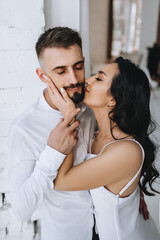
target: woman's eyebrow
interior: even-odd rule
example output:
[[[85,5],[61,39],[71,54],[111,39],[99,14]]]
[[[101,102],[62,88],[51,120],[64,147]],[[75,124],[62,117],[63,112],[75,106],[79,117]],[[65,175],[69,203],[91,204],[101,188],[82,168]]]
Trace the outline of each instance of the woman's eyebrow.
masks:
[[[97,72],[104,75],[107,76],[106,73],[100,70],[100,71]]]

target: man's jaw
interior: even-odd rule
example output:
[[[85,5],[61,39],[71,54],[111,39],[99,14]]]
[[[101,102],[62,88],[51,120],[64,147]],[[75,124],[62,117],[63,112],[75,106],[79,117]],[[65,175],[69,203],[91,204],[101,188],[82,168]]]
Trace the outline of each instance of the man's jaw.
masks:
[[[84,89],[84,82],[80,82],[82,83],[73,84],[69,86],[64,86],[63,88],[67,91],[68,95],[72,100],[75,104],[77,104],[83,101],[84,97],[85,90]]]
[[[80,93],[78,92],[74,92],[72,96],[70,96],[70,97],[75,104],[77,104],[83,101],[84,97],[84,93],[85,93],[83,89],[82,89]]]

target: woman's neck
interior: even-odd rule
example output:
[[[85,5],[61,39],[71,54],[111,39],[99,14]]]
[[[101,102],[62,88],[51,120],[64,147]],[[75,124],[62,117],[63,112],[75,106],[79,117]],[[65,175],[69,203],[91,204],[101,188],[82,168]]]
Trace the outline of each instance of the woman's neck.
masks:
[[[111,138],[110,123],[111,125],[110,120],[108,116],[108,112],[106,110],[97,108],[95,109],[93,109],[94,114],[97,121],[99,127],[99,131],[97,135],[97,139],[100,138]]]
[[[96,119],[99,127],[99,131],[96,137],[96,140],[105,139],[109,141],[111,141],[117,139],[127,138],[128,136],[128,135],[120,130],[116,125],[116,123],[115,123],[110,119],[108,115],[109,115],[109,111],[104,108],[94,108],[96,109],[92,109],[94,113]],[[111,132],[111,128],[113,129],[112,133]],[[111,134],[113,133],[113,135]]]

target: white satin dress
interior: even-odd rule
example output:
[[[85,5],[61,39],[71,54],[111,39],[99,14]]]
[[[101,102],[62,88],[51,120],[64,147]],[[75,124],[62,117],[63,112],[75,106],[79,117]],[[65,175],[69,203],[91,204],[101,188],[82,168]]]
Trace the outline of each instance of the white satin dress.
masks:
[[[141,147],[143,155],[143,159],[142,164],[140,168],[136,174],[124,188],[116,195],[111,192],[105,188],[103,186],[92,190],[90,190],[90,195],[91,194],[94,206],[94,212],[96,221],[96,225],[100,240],[160,240],[160,236],[156,227],[151,217],[149,217],[149,220],[145,221],[142,215],[139,214],[139,208],[140,194],[138,185],[135,190],[130,196],[123,198],[120,197],[124,191],[128,189],[129,187],[134,181],[138,175],[141,170],[143,164],[144,158],[144,151],[142,147],[136,140],[132,139],[124,139],[127,140],[134,141]],[[98,155],[89,153],[87,159],[87,160]],[[105,145],[99,155],[103,152],[104,148],[115,141]],[[121,139],[117,141],[122,141]]]

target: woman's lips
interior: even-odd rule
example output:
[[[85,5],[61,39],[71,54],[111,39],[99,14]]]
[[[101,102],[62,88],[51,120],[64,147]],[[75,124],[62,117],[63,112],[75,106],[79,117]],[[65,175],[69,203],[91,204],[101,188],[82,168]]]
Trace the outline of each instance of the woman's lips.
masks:
[[[87,88],[85,86],[85,92],[89,92]]]

